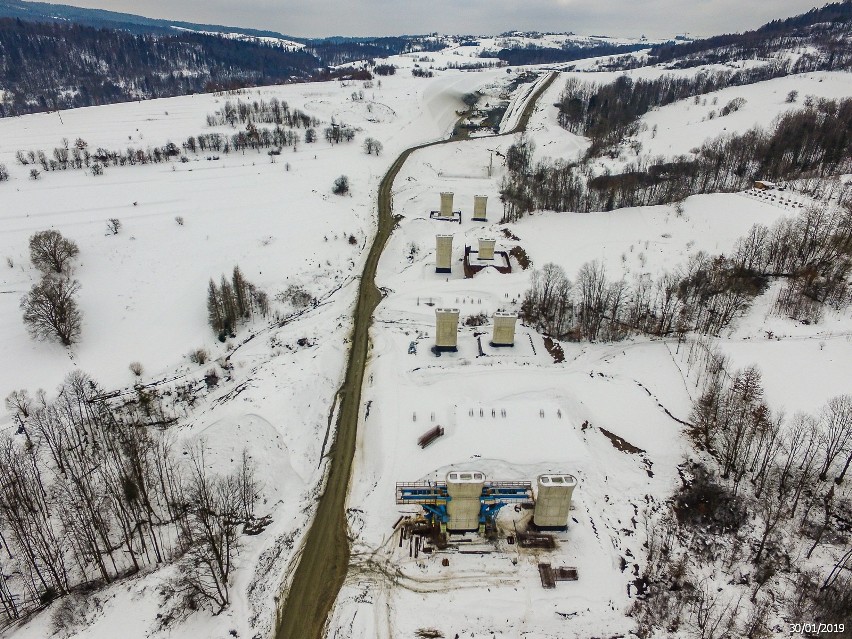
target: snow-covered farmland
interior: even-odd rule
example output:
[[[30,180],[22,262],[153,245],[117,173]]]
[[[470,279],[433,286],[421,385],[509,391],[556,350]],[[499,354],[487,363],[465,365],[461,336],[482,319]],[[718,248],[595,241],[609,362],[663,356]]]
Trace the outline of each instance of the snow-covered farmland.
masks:
[[[424,80],[401,74],[365,88],[362,83],[331,83],[262,88],[225,95],[200,95],[0,120],[0,162],[8,166],[12,177],[0,187],[0,319],[2,323],[0,392],[44,388],[49,395],[70,370],[85,370],[107,389],[131,388],[137,381],[168,391],[176,384],[197,384],[212,367],[226,376],[174,430],[180,445],[204,441],[210,453],[206,463],[218,472],[226,472],[247,447],[264,483],[262,512],[271,514],[274,522],[261,536],[250,538],[240,556],[232,604],[221,616],[195,615],[175,631],[158,621],[158,612],[168,617],[171,604],[156,593],[174,574],[173,567],[134,577],[101,591],[78,620],[87,637],[114,637],[119,626],[126,637],[170,636],[225,637],[231,629],[241,636],[270,633],[282,584],[288,576],[324,470],[322,454],[331,441],[332,403],[343,374],[357,276],[374,230],[375,192],[379,179],[402,148],[445,136],[455,123],[461,95],[502,78],[495,73],[450,73]],[[285,148],[278,157],[261,152],[188,154],[189,162],[107,167],[101,177],[82,170],[43,172],[36,181],[15,159],[16,150],[45,150],[83,138],[91,149],[159,146],[211,131],[234,133],[229,127],[208,128],[205,116],[221,108],[226,100],[269,100],[274,97],[321,120],[318,142]],[[81,283],[82,338],[73,348],[31,340],[24,329],[18,302],[39,276],[28,257],[28,237],[44,229],[57,229],[81,249],[72,275]],[[236,338],[221,344],[206,323],[206,282],[229,273],[237,263],[247,279],[273,297],[292,284],[303,286],[318,302],[303,311],[273,300],[273,317],[240,328]],[[354,142],[331,145],[323,139],[322,129],[333,121],[357,129]],[[15,631],[15,637],[44,637],[51,623],[49,611]],[[332,183],[341,173],[350,177],[350,195],[332,195]],[[381,156],[365,155],[361,142],[370,135],[384,144]],[[189,351],[205,347],[212,361],[202,365],[188,362]],[[108,218],[122,221],[118,235],[107,234]],[[127,368],[136,360],[145,368],[138,381]],[[3,411],[0,428],[13,429],[12,416]],[[228,372],[219,368],[230,353]]]
[[[228,375],[176,429],[182,442],[207,441],[210,466],[226,468],[248,447],[266,484],[264,506],[275,522],[241,554],[232,606],[216,618],[194,614],[176,630],[158,626],[159,589],[174,573],[173,567],[125,580],[100,592],[81,620],[87,637],[138,636],[262,636],[270,632],[281,583],[289,574],[321,480],[346,353],[356,281],[374,230],[375,187],[400,150],[447,134],[465,93],[485,87],[488,100],[512,77],[503,70],[468,73],[437,71],[434,79],[411,78],[410,69],[482,63],[475,46],[394,58],[401,71],[368,88],[359,83],[311,84],[102,107],[0,121],[0,162],[10,166],[13,180],[0,185],[0,256],[10,259],[0,275],[0,347],[9,365],[0,368],[0,390],[53,388],[72,367],[87,371],[110,389],[131,386],[130,361],[143,363],[142,382],[200,380],[210,365],[188,364],[186,353],[202,346],[216,359],[231,353]],[[769,224],[797,210],[739,193],[689,197],[681,208],[658,206],[589,214],[538,212],[510,225],[499,224],[502,158],[515,137],[482,137],[417,151],[394,183],[394,213],[403,216],[381,259],[376,283],[387,293],[375,316],[348,510],[354,549],[349,575],[335,607],[330,635],[396,637],[433,627],[447,636],[552,638],[628,634],[634,623],[627,616],[642,568],[645,511],[671,496],[690,445],[683,433],[697,391],[678,341],[637,338],[613,344],[561,344],[565,361],[555,362],[542,335],[519,325],[514,349],[489,348],[490,325],[461,327],[458,353],[432,354],[436,307],[455,307],[466,318],[517,309],[532,274],[513,257],[511,275],[489,270],[464,280],[461,251],[484,237],[496,238],[498,251],[521,246],[535,267],[556,262],[572,276],[583,263],[599,259],[614,278],[676,269],[698,250],[724,255],[754,222]],[[571,472],[579,481],[568,531],[556,534],[556,550],[523,550],[506,540],[530,515],[507,507],[497,519],[501,537],[494,545],[468,534],[466,551],[410,556],[393,524],[412,508],[393,505],[396,481],[441,480],[449,470],[481,470],[492,480],[534,480],[540,472]],[[189,155],[190,162],[108,168],[102,177],[80,171],[48,172],[35,181],[14,161],[17,149],[51,149],[65,138],[108,148],[160,145],[208,131],[204,118],[226,101],[274,98],[327,122],[344,123],[359,129],[353,144],[304,143],[273,158],[265,153]],[[718,343],[736,367],[758,364],[772,408],[815,412],[831,397],[849,389],[850,319],[838,313],[808,327],[771,314],[776,285]],[[704,106],[686,100],[645,115],[642,153],[679,154],[719,133],[743,130],[785,111],[787,92],[837,98],[849,92],[847,75],[811,74],[722,91]],[[81,246],[75,276],[82,284],[83,340],[70,350],[28,339],[20,318],[19,300],[38,276],[27,260],[27,238],[42,229],[57,228]],[[304,286],[319,303],[283,323],[255,321],[228,344],[220,344],[205,323],[205,284],[235,266],[272,297],[291,284]],[[542,97],[527,130],[539,157],[579,159],[589,142],[557,127],[555,109],[567,72]],[[542,590],[537,563],[578,567],[580,581]],[[434,273],[435,234],[454,234],[453,273]],[[454,191],[462,224],[429,219],[441,191]],[[705,118],[714,98],[747,97],[746,107],[725,118]],[[525,85],[511,99],[501,129],[510,128],[531,89]],[[44,637],[50,618],[43,614],[17,631],[15,637]],[[489,222],[471,222],[473,195],[489,196]],[[426,450],[417,448],[417,437],[439,423],[446,433]],[[330,184],[342,173],[350,176],[351,196],[334,196]],[[385,145],[381,156],[364,155],[360,142],[369,135]],[[107,218],[123,222],[118,235],[106,234]],[[639,69],[633,77],[654,77],[665,69]],[[295,310],[275,302],[279,320]],[[581,76],[604,82],[618,73]],[[0,428],[13,428],[11,417],[2,415]]]

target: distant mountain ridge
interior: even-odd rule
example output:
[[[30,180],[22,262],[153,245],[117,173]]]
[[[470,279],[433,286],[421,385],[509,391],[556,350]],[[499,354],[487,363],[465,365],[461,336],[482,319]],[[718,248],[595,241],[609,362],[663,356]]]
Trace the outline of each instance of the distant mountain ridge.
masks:
[[[244,87],[323,79],[351,75],[353,70],[335,68],[353,61],[379,58],[406,52],[443,48],[443,44],[432,38],[416,36],[365,38],[334,37],[314,40],[287,36],[278,32],[153,19],[121,13],[18,0],[0,0],[0,117],[45,111]]]
[[[31,22],[20,19],[0,18],[0,117],[58,109],[72,108],[267,84],[276,84],[312,78],[325,66],[321,60],[303,49],[296,50],[189,31],[178,31],[170,35],[132,33],[122,29],[98,28],[60,21]]]
[[[827,57],[840,58],[828,67],[842,67],[851,58],[849,41],[852,36],[852,0],[844,0],[819,7],[790,18],[774,20],[754,30],[741,33],[725,34],[678,44],[671,43],[653,47],[649,54],[649,63],[673,63],[683,67],[714,63],[723,63],[733,59],[746,59],[752,57],[765,57],[782,47],[789,48],[811,46]]]
[[[274,31],[150,18],[138,15],[99,9],[90,9],[58,4],[23,0],[0,0],[0,18],[6,17],[38,22],[46,22],[73,23],[98,28],[120,29],[138,34],[174,34],[177,29],[224,34],[236,33],[259,38],[277,38],[306,44],[308,39],[282,34]]]

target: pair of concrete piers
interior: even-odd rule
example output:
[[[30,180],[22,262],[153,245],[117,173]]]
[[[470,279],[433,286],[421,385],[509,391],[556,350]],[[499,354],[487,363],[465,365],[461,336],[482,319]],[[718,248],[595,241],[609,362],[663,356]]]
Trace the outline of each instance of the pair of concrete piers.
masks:
[[[458,347],[458,326],[460,314],[460,310],[456,308],[436,308],[436,333],[435,350],[439,352],[456,352]],[[493,330],[491,342],[491,346],[498,347],[510,347],[514,346],[515,329],[517,320],[517,313],[496,312],[493,316]]]
[[[461,222],[461,210],[453,211],[454,192],[440,192],[440,211],[432,211],[432,217],[444,220],[458,221]],[[487,222],[487,196],[474,195],[474,207],[472,220],[479,222]]]

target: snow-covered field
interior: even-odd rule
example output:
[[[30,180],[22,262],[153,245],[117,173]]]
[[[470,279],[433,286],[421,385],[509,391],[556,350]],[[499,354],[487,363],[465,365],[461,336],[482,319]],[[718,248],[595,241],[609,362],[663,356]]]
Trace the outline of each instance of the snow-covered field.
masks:
[[[342,378],[357,276],[374,229],[375,190],[384,171],[404,147],[445,136],[456,120],[460,95],[503,78],[495,73],[450,73],[426,80],[401,74],[366,89],[359,83],[331,83],[262,88],[231,95],[200,95],[0,120],[0,162],[9,166],[11,180],[0,185],[0,319],[2,323],[0,391],[4,397],[15,388],[45,389],[49,395],[70,370],[83,369],[108,389],[130,387],[135,381],[127,365],[136,360],[144,366],[141,383],[159,383],[161,391],[202,376],[228,353],[233,370],[174,431],[182,444],[206,440],[210,466],[224,473],[246,447],[257,464],[264,486],[261,514],[270,513],[275,521],[261,536],[250,539],[240,556],[232,605],[221,616],[195,615],[178,629],[158,629],[157,614],[163,604],[156,592],[174,573],[173,567],[124,581],[101,592],[81,623],[89,626],[86,637],[115,637],[119,625],[126,637],[172,636],[223,637],[232,629],[241,636],[267,635],[275,616],[276,600],[309,516],[323,472],[322,453],[329,443],[332,401]],[[159,146],[213,130],[231,134],[235,130],[207,127],[205,118],[228,100],[268,100],[275,97],[321,120],[318,142],[285,149],[273,162],[267,152],[189,155],[191,161],[106,168],[102,177],[78,170],[46,172],[36,181],[14,160],[17,149],[46,150],[81,137],[92,149]],[[39,276],[28,257],[28,237],[44,229],[56,229],[77,243],[80,250],[73,276],[81,283],[82,338],[73,348],[31,340],[24,329],[18,302]],[[296,312],[288,303],[272,302],[274,318],[255,321],[221,345],[206,323],[206,282],[229,273],[237,263],[247,279],[273,297],[291,284],[302,285],[319,303],[279,326],[278,321]],[[321,136],[331,120],[357,128],[356,141],[330,146]],[[44,637],[50,624],[50,611],[15,631],[15,637]],[[343,173],[349,176],[352,194],[342,197],[331,194],[332,181]],[[365,155],[360,143],[369,135],[383,142],[381,156]],[[201,366],[188,362],[189,351],[206,347],[213,361]],[[107,235],[106,220],[115,217],[123,223],[119,235]],[[3,410],[0,428],[11,429],[11,416]],[[364,90],[364,101],[350,99],[356,90]]]
[[[438,71],[433,79],[411,78],[413,65],[438,68],[477,56],[491,41],[478,46],[391,58],[400,71],[367,89],[359,83],[307,84],[249,90],[237,96],[202,95],[0,120],[0,162],[9,166],[13,179],[0,185],[0,257],[10,262],[0,268],[1,394],[20,388],[52,390],[69,370],[80,368],[109,388],[131,387],[130,361],[144,364],[143,383],[200,378],[211,365],[189,364],[187,352],[204,346],[215,360],[230,353],[231,373],[176,429],[181,442],[206,440],[214,467],[228,467],[247,446],[265,483],[263,508],[275,521],[240,554],[232,605],[218,618],[196,613],[176,628],[158,629],[159,587],[174,574],[170,567],[122,581],[98,593],[85,618],[85,637],[185,637],[269,636],[281,583],[288,577],[322,477],[335,395],[343,374],[356,282],[374,231],[375,187],[397,153],[414,144],[443,137],[453,125],[462,95],[479,88],[494,98],[511,78],[503,69],[477,72]],[[552,638],[627,635],[635,625],[626,614],[634,600],[646,536],[644,515],[651,505],[666,500],[678,484],[678,466],[690,452],[683,430],[696,390],[676,341],[637,339],[611,344],[563,344],[565,361],[555,363],[539,333],[519,325],[514,349],[488,347],[491,325],[460,329],[458,353],[432,354],[436,307],[459,308],[462,318],[517,309],[532,276],[513,257],[510,275],[487,270],[464,280],[460,257],[482,237],[497,238],[497,251],[522,246],[536,268],[553,261],[572,277],[583,263],[599,259],[612,277],[659,273],[682,266],[697,250],[725,254],[753,223],[769,224],[796,210],[737,193],[687,198],[680,213],[668,205],[589,214],[537,212],[511,225],[499,224],[502,159],[514,136],[477,138],[418,151],[410,157],[394,183],[394,213],[403,216],[382,256],[376,283],[388,293],[376,312],[349,502],[353,554],[350,572],[333,613],[329,637],[408,637],[431,627],[447,636]],[[410,557],[393,524],[413,508],[394,505],[395,482],[442,479],[451,470],[480,470],[491,480],[531,480],[543,472],[569,472],[579,479],[567,533],[556,533],[556,550],[529,550],[507,543],[507,536],[526,523],[529,511],[501,510],[499,540],[492,544],[469,535],[464,548]],[[204,117],[230,101],[274,98],[321,119],[357,127],[356,141],[332,146],[322,139],[271,159],[265,152],[194,157],[189,162],[112,168],[98,178],[82,171],[50,172],[33,181],[14,159],[18,148],[50,151],[64,139],[84,138],[92,148],[160,145],[209,131]],[[718,343],[735,366],[759,365],[772,409],[816,411],[832,396],[848,391],[852,372],[852,319],[833,313],[809,327],[770,314],[778,286],[767,291]],[[788,108],[787,92],[834,98],[851,93],[848,74],[810,74],[717,92],[700,105],[686,100],[646,114],[639,137],[643,154],[680,154],[716,135],[767,123]],[[78,244],[83,337],[72,349],[30,340],[23,326],[18,302],[38,277],[26,254],[31,233],[55,227]],[[205,286],[236,265],[272,298],[291,284],[304,286],[319,303],[283,323],[258,320],[222,345],[206,324]],[[558,127],[555,106],[569,73],[562,73],[541,98],[527,130],[539,157],[579,159],[589,142]],[[537,564],[577,567],[580,580],[542,590]],[[454,234],[452,274],[434,273],[435,234]],[[441,191],[454,191],[461,225],[430,219]],[[44,637],[50,624],[49,611],[13,632],[15,637]],[[510,129],[531,86],[517,88],[500,128]],[[747,98],[744,108],[724,118],[707,119],[707,112],[735,97]],[[489,196],[488,223],[470,221],[474,194]],[[438,423],[446,434],[423,451],[416,438]],[[353,192],[344,198],[331,194],[331,183],[340,174],[348,174]],[[360,144],[369,135],[384,144],[380,157],[365,155]],[[294,312],[286,303],[272,302],[278,320]],[[119,235],[106,235],[107,218],[123,222]],[[608,81],[619,75],[578,73],[584,79]],[[633,77],[654,77],[664,69],[637,69]],[[12,428],[11,416],[0,412],[0,428]]]
[[[640,132],[635,138],[642,144],[642,154],[651,157],[659,155],[670,156],[687,154],[706,140],[726,134],[740,134],[751,128],[769,128],[777,117],[787,111],[800,108],[809,97],[815,103],[820,99],[838,100],[852,95],[852,76],[843,72],[817,72],[783,77],[756,84],[732,87],[702,95],[699,105],[691,98],[653,110],[641,119]],[[725,116],[718,115],[722,108],[737,97],[746,101],[740,109]],[[791,91],[798,92],[794,102],[788,102],[787,98]]]

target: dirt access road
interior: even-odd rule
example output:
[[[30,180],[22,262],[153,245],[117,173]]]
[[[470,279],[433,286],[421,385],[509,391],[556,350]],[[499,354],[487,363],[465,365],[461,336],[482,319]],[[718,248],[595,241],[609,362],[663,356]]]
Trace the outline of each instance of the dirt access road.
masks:
[[[379,260],[396,223],[392,210],[392,189],[395,178],[410,155],[417,150],[437,145],[463,141],[467,131],[457,128],[450,138],[409,148],[396,159],[381,181],[378,194],[378,230],[365,262],[359,286],[350,353],[344,381],[338,392],[338,417],[334,442],[328,451],[329,467],[325,488],[320,498],[315,516],[303,543],[297,567],[282,607],[279,611],[276,639],[322,639],[328,616],[345,579],[350,558],[350,544],[345,507],[355,447],[363,378],[369,350],[369,333],[374,311],[383,298],[375,283],[375,277]],[[529,98],[516,127],[503,135],[509,135],[525,131],[538,100],[555,79],[558,73],[551,72],[549,76]]]

